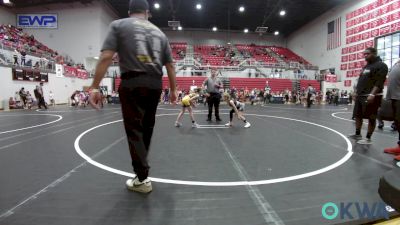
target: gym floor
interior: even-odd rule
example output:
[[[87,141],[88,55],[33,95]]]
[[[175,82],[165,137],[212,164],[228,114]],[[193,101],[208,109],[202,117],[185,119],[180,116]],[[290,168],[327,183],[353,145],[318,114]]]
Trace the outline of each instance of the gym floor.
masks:
[[[153,187],[153,192],[147,195],[128,191],[125,187],[125,181],[132,171],[119,105],[105,107],[102,111],[61,106],[44,111],[17,111],[0,113],[0,225],[72,225],[76,224],[95,225],[105,224],[116,225],[124,224],[203,225],[310,224],[336,224],[352,222],[357,223],[356,218],[327,220],[321,216],[321,207],[328,202],[341,203],[356,202],[372,204],[381,201],[378,192],[379,179],[387,171],[397,167],[392,156],[383,153],[383,148],[393,146],[397,140],[397,134],[388,127],[376,131],[372,138],[374,142],[372,146],[361,146],[345,137],[354,132],[354,124],[351,118],[352,108],[347,106],[314,106],[310,109],[291,105],[246,106],[246,118],[253,125],[248,129],[243,128],[243,123],[234,119],[234,127],[228,128],[223,126],[229,119],[229,108],[221,106],[221,116],[224,121],[218,124],[206,122],[207,108],[200,104],[194,111],[199,128],[192,128],[188,113],[184,116],[183,127],[177,128],[173,126],[180,106],[160,105],[157,114],[157,119],[149,157]],[[365,124],[361,133],[366,136]]]

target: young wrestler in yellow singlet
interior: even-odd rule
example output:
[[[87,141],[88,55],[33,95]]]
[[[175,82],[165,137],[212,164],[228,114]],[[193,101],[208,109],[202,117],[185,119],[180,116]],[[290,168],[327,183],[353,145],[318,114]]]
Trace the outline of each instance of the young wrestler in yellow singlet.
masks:
[[[182,105],[182,109],[177,118],[176,123],[175,121],[175,126],[178,127],[182,126],[182,125],[181,121],[184,113],[185,113],[186,109],[189,111],[190,117],[192,121],[192,127],[195,128],[199,125],[195,122],[195,121],[192,108],[195,104],[196,99],[199,97],[198,93],[192,93],[188,95],[185,95],[182,99],[181,103]]]

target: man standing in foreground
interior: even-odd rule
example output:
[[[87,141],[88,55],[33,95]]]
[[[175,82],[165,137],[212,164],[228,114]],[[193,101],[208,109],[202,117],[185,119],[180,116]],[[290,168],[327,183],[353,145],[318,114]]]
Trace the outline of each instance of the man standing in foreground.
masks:
[[[388,88],[387,93],[386,100],[391,100],[393,113],[394,117],[394,120],[396,127],[400,128],[400,61],[398,61],[392,68],[388,78]],[[399,133],[398,146],[397,146],[393,148],[388,148],[384,149],[384,153],[392,154],[396,155],[395,160],[400,161],[400,129],[397,129]]]
[[[379,56],[377,56],[377,49],[370,47],[365,50],[364,53],[365,60],[367,61],[367,65],[363,69],[362,74],[360,75],[358,83],[356,89],[356,98],[355,102],[354,115],[356,119],[356,130],[355,134],[350,136],[350,137],[360,141],[356,143],[367,145],[372,144],[371,137],[375,129],[376,125],[377,111],[381,104],[383,92],[384,84],[388,70],[387,65],[383,63]],[[362,138],[361,133],[362,124],[364,118],[369,120],[368,127],[368,131],[366,137],[366,139],[358,140]]]
[[[133,167],[136,177],[125,182],[128,189],[137,192],[148,193],[152,191],[151,181],[148,179],[149,167],[147,159],[148,154],[155,121],[155,116],[157,107],[160,97],[162,86],[162,68],[165,64],[167,71],[171,90],[170,94],[171,102],[176,102],[176,90],[175,69],[173,65],[171,50],[166,36],[160,29],[148,21],[150,14],[147,0],[130,0],[129,5],[129,18],[118,20],[111,23],[109,32],[103,45],[102,50],[91,89],[90,102],[95,108],[99,109],[98,103],[102,102],[99,90],[99,84],[112,61],[113,56],[117,52],[120,58],[121,80],[121,84],[119,88],[119,94],[122,110],[124,124],[129,146]]]

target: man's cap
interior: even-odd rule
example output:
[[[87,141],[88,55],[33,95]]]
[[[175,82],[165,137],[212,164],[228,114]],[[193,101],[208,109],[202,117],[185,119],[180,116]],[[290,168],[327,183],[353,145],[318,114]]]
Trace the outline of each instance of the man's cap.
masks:
[[[148,0],[130,0],[129,3],[129,13],[141,13],[145,11],[149,10],[149,5],[147,1]]]

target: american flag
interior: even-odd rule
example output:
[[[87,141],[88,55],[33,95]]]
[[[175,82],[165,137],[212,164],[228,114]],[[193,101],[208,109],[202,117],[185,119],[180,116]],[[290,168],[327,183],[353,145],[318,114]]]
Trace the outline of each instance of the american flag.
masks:
[[[327,50],[331,50],[337,48],[341,46],[341,17],[338,18],[328,23],[327,48]]]

